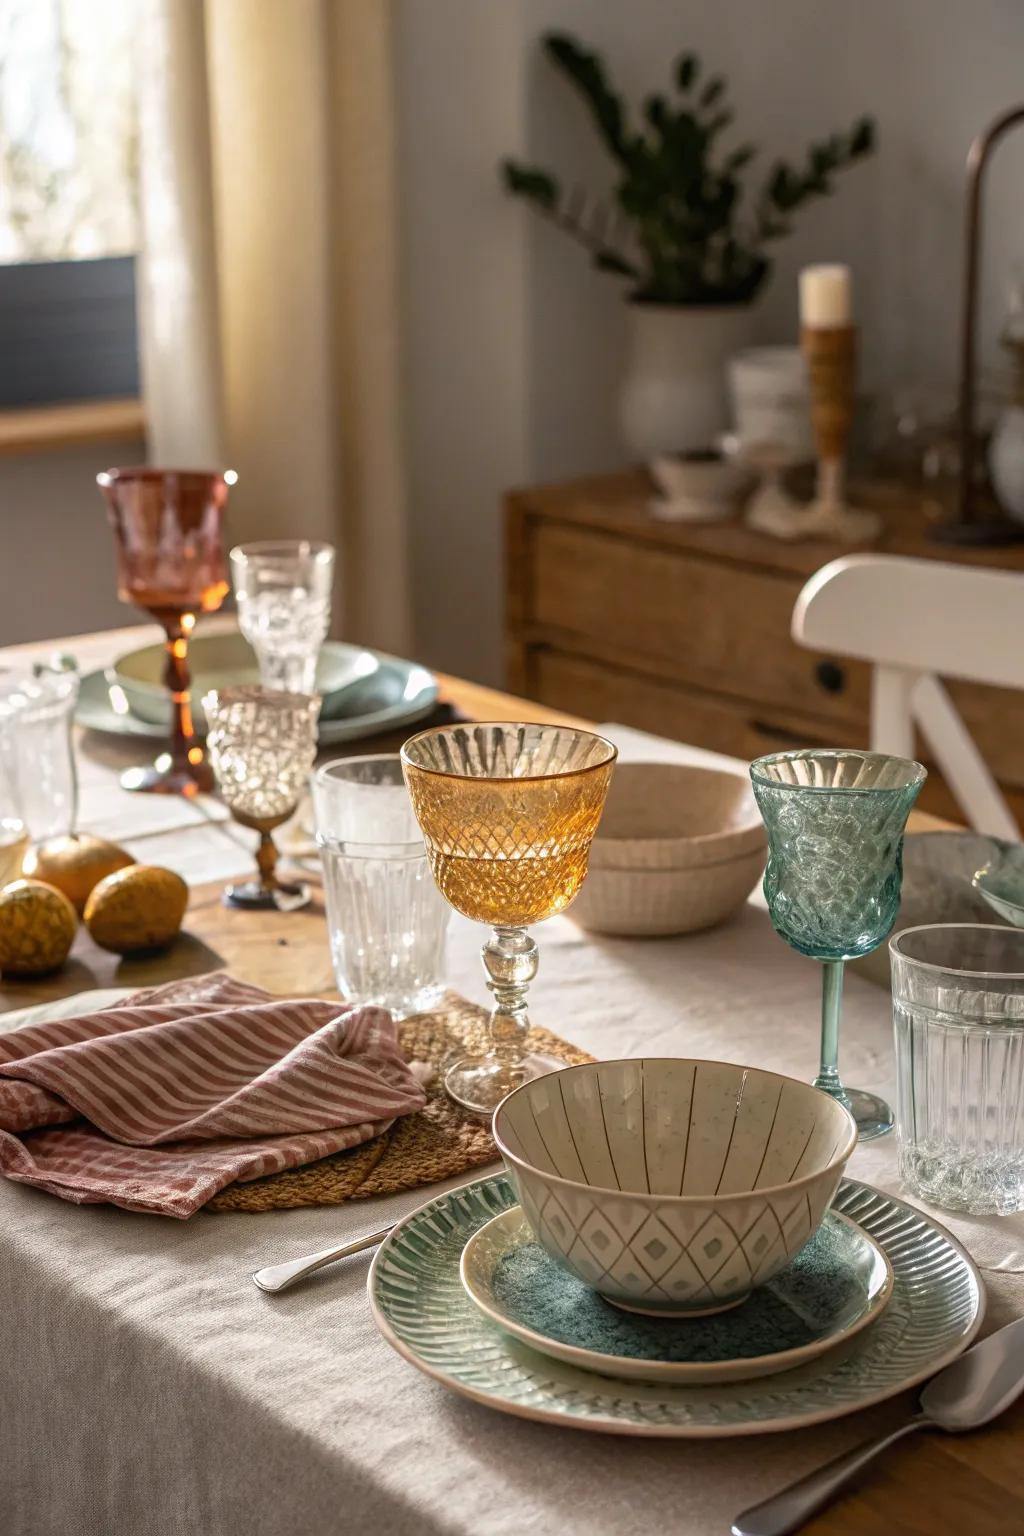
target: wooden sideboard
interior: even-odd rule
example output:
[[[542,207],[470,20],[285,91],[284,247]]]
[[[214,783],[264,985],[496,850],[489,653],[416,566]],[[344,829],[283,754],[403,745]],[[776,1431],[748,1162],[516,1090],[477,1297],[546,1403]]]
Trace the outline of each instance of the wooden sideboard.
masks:
[[[510,493],[506,500],[507,685],[510,691],[591,719],[615,721],[745,758],[803,745],[868,745],[869,666],[803,650],[790,639],[790,619],[796,598],[808,576],[852,547],[816,542],[786,544],[750,530],[741,523],[686,525],[657,522],[646,509],[653,489],[642,470]],[[952,681],[949,691],[1024,827],[1024,694]],[[1024,571],[1024,546],[972,550],[927,542],[922,510],[879,493],[886,531],[872,547],[888,552]],[[933,772],[922,797],[923,808],[963,820],[945,783]]]

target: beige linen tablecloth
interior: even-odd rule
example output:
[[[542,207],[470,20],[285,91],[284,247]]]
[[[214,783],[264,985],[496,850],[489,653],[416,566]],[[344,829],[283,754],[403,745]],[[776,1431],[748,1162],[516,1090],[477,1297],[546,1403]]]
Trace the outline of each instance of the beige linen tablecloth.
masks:
[[[0,1348],[4,1385],[0,1406],[0,1531],[7,1536],[310,1536],[366,1531],[388,1536],[518,1536],[559,1531],[581,1536],[721,1536],[738,1510],[901,1415],[902,1402],[796,1434],[720,1442],[616,1440],[524,1422],[460,1400],[409,1367],[380,1339],[367,1312],[365,1256],[349,1260],[275,1300],[255,1290],[248,1277],[259,1265],[321,1248],[391,1221],[421,1203],[422,1194],[263,1215],[200,1215],[184,1223],[109,1209],[72,1207],[31,1189],[0,1184]],[[585,937],[565,918],[538,928],[542,962],[532,1001],[535,1018],[598,1055],[691,1054],[754,1062],[807,1078],[815,1067],[819,978],[815,966],[787,950],[753,900],[735,921],[704,936],[644,942]],[[891,1029],[887,996],[854,976],[848,983],[842,1066],[850,1082],[891,1091]],[[457,919],[452,930],[450,983],[468,996],[482,996],[477,929]],[[993,1262],[1020,1248],[1017,1218],[1007,1222],[950,1223],[976,1252]],[[988,1328],[1024,1311],[1024,1286],[1018,1274],[988,1274]],[[850,1173],[897,1191],[892,1138],[857,1150]],[[649,745],[614,726],[606,728],[631,756],[684,755],[687,749]],[[232,854],[218,841],[207,877],[225,873]]]

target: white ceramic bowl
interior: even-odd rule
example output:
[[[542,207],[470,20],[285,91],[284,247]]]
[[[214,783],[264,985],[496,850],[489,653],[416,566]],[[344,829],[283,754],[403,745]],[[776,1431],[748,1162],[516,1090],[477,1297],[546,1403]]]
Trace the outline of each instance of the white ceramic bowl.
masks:
[[[836,1100],[806,1083],[756,1068],[705,1060],[656,1058],[580,1065],[529,1082],[510,1094],[495,1111],[493,1133],[529,1224],[549,1255],[611,1302],[632,1311],[665,1316],[699,1315],[732,1307],[783,1268],[818,1228],[858,1137],[854,1119]]]
[[[746,899],[765,870],[766,834],[747,776],[681,764],[619,763],[610,787],[604,814],[591,848],[587,877],[568,915],[587,930],[619,935],[650,936],[678,934],[707,928],[728,918]]]
[[[649,470],[661,494],[647,505],[653,516],[664,521],[685,521],[710,522],[723,520],[734,515],[752,482],[751,471],[742,461],[728,457],[715,448],[706,451],[680,455],[657,455],[650,461]]]

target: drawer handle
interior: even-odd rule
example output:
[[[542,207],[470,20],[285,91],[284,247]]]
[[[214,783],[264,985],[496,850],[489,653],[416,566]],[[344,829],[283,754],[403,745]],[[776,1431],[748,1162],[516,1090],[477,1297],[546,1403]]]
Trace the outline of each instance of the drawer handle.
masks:
[[[815,665],[815,678],[822,689],[830,693],[837,694],[844,691],[846,684],[846,675],[844,669],[834,661],[823,660]]]

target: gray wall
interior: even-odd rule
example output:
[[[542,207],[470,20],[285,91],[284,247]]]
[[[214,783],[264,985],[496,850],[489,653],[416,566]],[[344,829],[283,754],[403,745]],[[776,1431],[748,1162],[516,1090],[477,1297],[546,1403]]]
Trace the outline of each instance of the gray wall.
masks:
[[[145,456],[142,440],[127,441],[69,448],[45,454],[0,458],[0,645],[68,635],[144,621],[144,617],[119,604],[116,593],[114,556],[104,505],[95,483],[95,473],[109,465],[139,463]]]
[[[847,260],[853,265],[864,336],[864,381],[874,389],[921,381],[951,389],[954,376],[964,157],[971,137],[998,111],[1024,97],[1024,4],[1010,0],[688,0],[511,0],[398,0],[406,322],[412,421],[410,450],[421,651],[428,661],[488,679],[500,677],[500,493],[502,488],[622,463],[613,405],[625,335],[618,284],[589,270],[584,253],[501,196],[494,169],[503,153],[522,153],[602,191],[610,174],[579,103],[540,55],[535,38],[550,26],[569,29],[606,54],[616,79],[633,100],[666,82],[671,59],[688,47],[730,78],[739,132],[764,144],[766,162],[775,153],[798,156],[807,142],[869,110],[879,120],[880,154],[848,175],[835,198],[804,212],[796,236],[783,246],[758,318],[762,340],[792,340],[796,321],[796,270],[810,260]],[[1010,265],[1024,257],[1024,130],[998,153],[989,183],[984,316],[985,357],[993,362]]]

